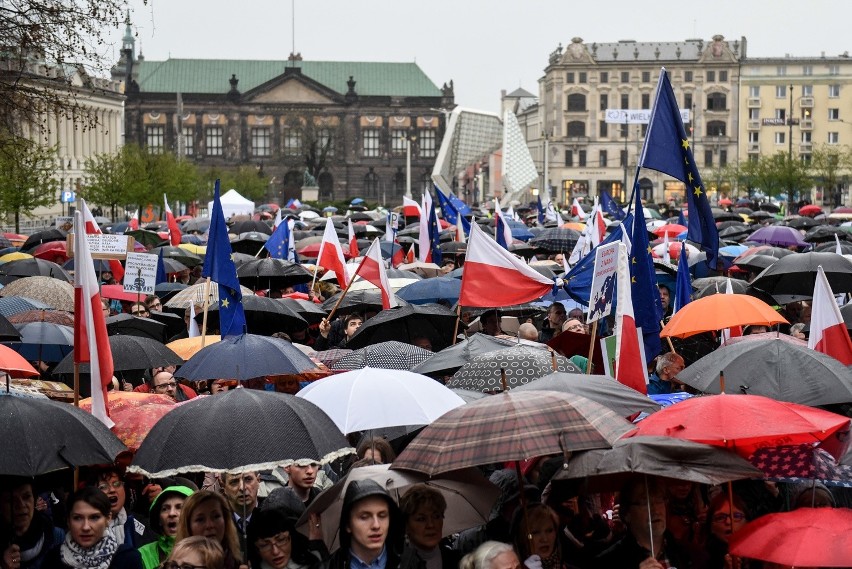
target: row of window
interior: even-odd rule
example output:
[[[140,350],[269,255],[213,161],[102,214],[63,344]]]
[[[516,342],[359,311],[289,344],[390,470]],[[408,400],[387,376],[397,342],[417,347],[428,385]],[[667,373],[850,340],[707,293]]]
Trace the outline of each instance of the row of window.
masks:
[[[829,64],[827,67],[828,75],[835,76],[840,75],[840,65],[836,64]],[[813,76],[813,65],[803,65],[801,69],[802,70],[801,74],[804,76]],[[787,76],[787,66],[776,66],[776,75],[781,76]],[[754,74],[759,74],[761,68],[757,67],[752,70]]]
[[[587,112],[587,95],[580,93],[572,93],[567,96],[566,107],[567,112]],[[709,111],[727,111],[727,96],[723,93],[709,93],[706,98],[706,105],[705,109]],[[610,108],[610,98],[608,93],[601,93],[599,96],[599,110],[604,111]],[[651,93],[642,93],[640,97],[640,109],[651,109]],[[620,109],[628,109],[632,108],[630,104],[630,94],[625,93],[620,95]],[[685,93],[683,109],[691,109],[693,104],[693,97],[692,93]]]
[[[569,121],[566,126],[566,136],[571,137],[586,137],[586,123],[583,121]],[[726,121],[714,120],[706,122],[707,136],[727,136]],[[608,137],[610,124],[605,121],[599,121],[599,137],[604,138]],[[629,125],[619,124],[615,124],[618,128],[618,137],[624,137],[628,136],[629,130]],[[647,130],[647,124],[640,125],[641,137],[645,137]]]
[[[714,166],[714,156],[718,153],[718,166],[725,166],[727,163],[727,150],[723,149],[707,149],[704,154],[704,166]],[[598,157],[597,168],[615,167],[609,163],[609,154],[607,150],[598,150]],[[575,167],[575,152],[572,150],[565,150],[564,159],[564,165],[567,167]],[[579,150],[576,152],[577,162],[576,167],[587,167],[587,150]],[[626,150],[619,150],[618,166],[623,167],[627,166],[628,155]]]
[[[827,121],[842,121],[839,108],[827,108]],[[774,111],[774,118],[786,121],[788,111],[784,108],[776,108]],[[748,109],[748,120],[760,120],[760,109],[756,108]],[[801,114],[801,119],[812,119],[812,111],[807,109],[802,109]]]
[[[774,138],[774,144],[781,145],[787,144],[787,133],[783,131],[773,132]],[[839,132],[828,132],[827,135],[826,142],[831,145],[835,145],[839,144]],[[752,131],[748,133],[748,142],[751,144],[755,144],[760,142],[760,131]],[[801,134],[801,143],[805,144],[809,144],[813,143],[813,139],[812,132],[808,131],[803,131]]]
[[[727,82],[729,77],[728,70],[710,70],[705,71],[706,82],[717,82],[718,75],[718,82]],[[576,72],[569,71],[566,75],[566,83],[571,84],[586,84],[588,81],[588,73],[584,71]],[[656,80],[651,71],[641,71],[641,83],[649,83]],[[600,71],[598,75],[599,83],[608,83],[610,79],[610,71]],[[621,71],[618,76],[622,84],[630,83],[630,71]],[[694,82],[695,76],[694,72],[687,69],[684,73],[684,83],[690,83]],[[614,72],[613,76],[616,76]]]
[[[839,84],[828,84],[828,98],[840,98],[841,85]],[[775,85],[775,98],[786,98],[788,95],[788,85]],[[761,86],[757,85],[751,85],[749,88],[749,98],[756,98],[760,97]],[[813,97],[813,85],[801,85],[802,90],[801,97]]]

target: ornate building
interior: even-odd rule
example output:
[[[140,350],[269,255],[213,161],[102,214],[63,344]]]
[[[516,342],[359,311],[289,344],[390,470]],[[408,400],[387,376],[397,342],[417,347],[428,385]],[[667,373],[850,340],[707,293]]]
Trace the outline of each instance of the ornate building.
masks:
[[[391,205],[398,204],[406,190],[406,166],[409,153],[412,194],[419,196],[423,187],[431,187],[430,175],[445,127],[444,111],[454,105],[452,81],[439,89],[415,63],[303,61],[298,53],[285,61],[186,59],[148,61],[135,53],[134,39],[128,28],[121,59],[113,74],[126,78],[125,141],[147,146],[151,152],[175,152],[197,162],[202,167],[232,168],[249,164],[270,178],[269,198],[281,201],[300,196],[300,189],[311,174],[319,187],[320,200],[361,198]]]

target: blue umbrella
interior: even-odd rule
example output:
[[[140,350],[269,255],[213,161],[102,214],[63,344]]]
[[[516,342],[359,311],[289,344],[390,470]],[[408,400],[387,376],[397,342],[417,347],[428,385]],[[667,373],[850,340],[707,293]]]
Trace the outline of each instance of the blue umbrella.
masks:
[[[32,361],[41,360],[47,362],[57,362],[61,360],[72,351],[74,342],[74,333],[72,327],[48,322],[28,322],[28,323],[14,325],[22,335],[20,341],[6,344],[11,348],[19,353],[26,359]]]
[[[523,241],[527,241],[535,237],[535,236],[524,223],[515,220],[507,219],[507,222],[510,228],[511,232],[513,238]]]
[[[329,213],[328,212],[334,213],[338,211],[338,210],[336,207],[332,206],[328,206],[321,210],[325,213]]]
[[[426,279],[410,284],[400,289],[396,295],[412,304],[421,304],[436,303],[439,301],[446,301],[452,304],[456,303],[459,299],[462,280],[447,276]]]
[[[742,245],[732,245],[720,248],[720,256],[725,256],[729,257],[734,258],[740,255],[749,249],[749,247]]]
[[[12,296],[0,298],[0,315],[8,317],[21,312],[32,310],[37,310],[42,309],[51,310],[54,308],[44,303],[34,299],[24,297]]]
[[[361,198],[353,198],[355,199],[351,200],[350,205],[359,205],[364,203],[364,200]]]

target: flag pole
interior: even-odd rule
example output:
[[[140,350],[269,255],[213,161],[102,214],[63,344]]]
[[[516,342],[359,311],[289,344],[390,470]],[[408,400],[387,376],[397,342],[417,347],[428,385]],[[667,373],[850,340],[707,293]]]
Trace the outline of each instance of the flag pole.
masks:
[[[457,343],[458,333],[460,322],[461,305],[457,304],[457,308],[456,312],[457,316],[454,331],[452,345],[454,345]]]
[[[203,313],[201,335],[202,338],[201,343],[201,348],[205,347],[208,314],[210,290],[211,277],[209,275],[205,281],[204,290]]]
[[[592,325],[590,345],[589,347],[586,375],[592,375],[593,361],[594,345],[597,334],[598,324],[598,320],[595,320]]]
[[[331,321],[334,314],[351,287],[357,275],[358,271],[366,258],[367,257],[363,257],[361,262],[356,270],[356,272],[350,280],[332,309],[329,314],[327,318],[323,319],[329,322]],[[389,291],[391,295],[394,292]]]

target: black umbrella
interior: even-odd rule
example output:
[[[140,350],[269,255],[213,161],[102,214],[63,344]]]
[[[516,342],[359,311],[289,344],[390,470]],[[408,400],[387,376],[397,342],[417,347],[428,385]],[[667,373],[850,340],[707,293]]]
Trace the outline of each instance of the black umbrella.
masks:
[[[254,334],[270,335],[276,332],[289,332],[308,328],[308,322],[279,299],[251,295],[247,295],[241,298],[246,319],[247,328]],[[218,303],[210,306],[208,310],[208,319],[207,324],[208,330],[216,330],[219,326],[219,307]],[[203,318],[203,313],[196,315],[196,321],[200,324]]]
[[[208,230],[210,223],[210,217],[197,217],[184,221],[181,228],[184,233],[196,232],[199,233],[204,233]]]
[[[804,239],[805,241],[813,243],[820,243],[828,241],[834,244],[836,235],[841,241],[848,240],[852,235],[844,228],[825,225],[820,225],[810,230],[805,234]]]
[[[581,370],[572,363],[569,359],[550,351],[543,346],[537,347],[522,344],[497,351],[484,353],[474,357],[460,368],[446,384],[447,387],[490,392],[503,390],[502,376],[505,372],[506,383],[510,390],[556,371],[580,374]]]
[[[737,267],[749,269],[751,271],[756,273],[764,270],[776,263],[778,259],[769,255],[763,255],[758,253],[743,258],[736,263]]]
[[[182,332],[187,331],[186,323],[184,319],[183,314],[179,315],[171,312],[160,312],[154,311],[150,313],[149,318],[164,325],[166,327],[165,334],[166,340]]]
[[[403,370],[407,371],[431,357],[432,352],[411,344],[395,341],[386,341],[366,346],[353,351],[339,359],[330,366],[334,370],[352,370],[361,369],[366,367],[388,369]]]
[[[605,375],[588,375],[573,373],[555,372],[515,388],[516,391],[533,391],[537,390],[558,391],[582,396],[608,407],[623,417],[628,417],[640,412],[652,413],[660,409],[659,405],[648,397],[620,383],[612,377]]]
[[[365,322],[347,343],[347,347],[356,349],[371,344],[393,340],[410,343],[420,336],[429,339],[434,349],[442,349],[451,343],[457,319],[457,314],[443,306],[435,304],[417,305],[406,304],[393,309],[383,310]]]
[[[754,220],[763,220],[775,218],[772,213],[765,211],[755,211],[748,216]]]
[[[579,238],[580,233],[574,230],[565,228],[551,228],[545,230],[529,241],[529,244],[538,249],[553,253],[570,253]]]
[[[74,342],[74,333],[72,327],[45,321],[38,321],[14,325],[20,335],[20,340],[7,345],[29,361],[59,362],[72,350]]]
[[[107,271],[111,272],[110,261],[105,259],[93,259],[93,263],[96,273],[106,272]],[[67,271],[71,271],[75,270],[75,259],[72,257],[67,260],[61,267]]]
[[[44,399],[0,396],[0,438],[7,442],[0,456],[0,475],[7,475],[32,477],[65,468],[96,464],[112,464],[119,453],[128,450],[109,429],[92,415],[72,405]]]
[[[174,409],[157,422],[140,446],[128,471],[156,478],[190,472],[245,472],[271,469],[305,458],[325,463],[353,452],[343,435],[327,415],[313,403],[289,394],[247,389],[237,389],[218,395],[194,399]]]
[[[835,359],[802,345],[776,338],[756,340],[745,340],[724,346],[705,356],[678,374],[679,380],[700,391],[707,393],[720,393],[719,374],[724,371],[726,392],[761,395],[778,400],[813,406],[852,402],[852,371]]]
[[[381,293],[377,290],[359,290],[348,292],[337,307],[336,313],[345,314],[356,312],[362,313],[367,312],[378,312],[382,310],[382,306]],[[329,313],[335,307],[343,292],[336,294],[329,298],[320,306]],[[397,302],[402,305],[408,304],[397,297]]]
[[[415,373],[434,376],[444,376],[454,373],[474,356],[493,351],[503,349],[517,345],[514,341],[498,338],[480,333],[476,333],[470,337],[446,348],[436,353],[424,362],[411,369]]]
[[[808,217],[798,217],[790,219],[784,221],[784,225],[797,229],[808,229],[822,225],[823,223],[812,218]]]
[[[314,276],[301,265],[282,259],[267,257],[260,259],[253,259],[240,265],[237,272],[238,279],[242,285],[256,290],[273,288],[280,289],[297,284],[310,282]]]
[[[816,253],[812,252],[786,256],[759,274],[751,283],[753,287],[769,293],[783,304],[812,297],[814,290],[818,266],[822,266],[832,290],[835,294],[852,292],[852,261],[834,253]]]
[[[225,378],[229,379],[246,380],[270,375],[299,374],[316,370],[316,365],[305,355],[286,340],[252,334],[225,337],[221,341],[203,348],[194,355],[176,372],[176,376],[194,381]]]
[[[250,232],[258,232],[266,234],[268,236],[272,234],[272,230],[270,226],[263,221],[255,220],[246,220],[244,221],[239,221],[232,223],[228,229],[229,233],[237,235]]]
[[[69,273],[59,265],[50,261],[37,258],[30,258],[6,262],[0,266],[0,275],[5,275],[18,277],[39,276],[45,276],[54,278],[68,282],[72,282],[73,279]]]
[[[4,316],[0,313],[0,342],[11,341],[19,341],[21,338],[21,332]]]
[[[263,248],[265,242],[269,239],[270,235],[260,232],[253,231],[240,234],[238,239],[231,242],[232,251],[253,256],[257,255]]]
[[[109,341],[115,371],[140,370],[172,365],[179,365],[183,364],[183,359],[170,349],[158,341],[143,337],[127,335],[111,335]],[[55,367],[53,374],[68,374],[73,373],[74,359],[73,351]],[[79,365],[81,373],[89,374],[89,363],[84,363]]]
[[[38,232],[37,232],[30,235],[21,247],[20,251],[25,252],[43,243],[55,241],[65,241],[67,235],[62,231],[55,229],[50,229]]]
[[[291,310],[306,320],[310,324],[318,323],[322,320],[327,317],[328,313],[317,304],[313,302],[306,300],[290,298],[283,298],[278,300]]]
[[[154,248],[164,246],[168,246],[170,240],[162,238],[157,232],[146,229],[139,229],[135,230],[126,231],[125,235],[133,237],[135,241],[139,242],[147,248]]]
[[[175,259],[164,257],[163,260],[163,265],[166,273],[169,274],[178,273],[188,269],[188,267]]]
[[[165,343],[168,338],[166,336],[166,325],[154,319],[135,316],[126,313],[122,313],[106,318],[107,331],[109,335],[125,335],[134,336],[151,339],[160,343]]]
[[[837,252],[837,243],[833,240],[815,244],[813,251],[816,252]],[[852,254],[852,243],[842,239],[839,244],[840,246],[840,252],[845,255]]]
[[[175,260],[190,268],[203,264],[203,258],[183,248],[176,246],[169,246],[167,245],[153,249],[149,253],[154,254],[161,255],[165,258],[170,258]]]

